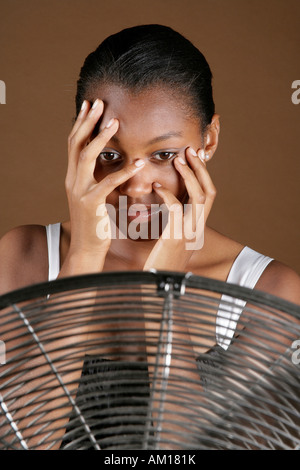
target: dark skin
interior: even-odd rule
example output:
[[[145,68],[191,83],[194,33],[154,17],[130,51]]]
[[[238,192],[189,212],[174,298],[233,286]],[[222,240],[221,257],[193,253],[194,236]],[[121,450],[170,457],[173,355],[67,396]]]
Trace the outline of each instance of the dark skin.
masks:
[[[217,193],[208,171],[209,161],[214,155],[218,145],[220,125],[218,115],[214,115],[211,123],[202,135],[199,118],[192,114],[186,106],[184,97],[161,87],[151,88],[136,95],[120,87],[106,85],[90,92],[69,136],[69,161],[66,179],[66,189],[70,211],[70,220],[62,224],[60,251],[61,263],[60,277],[96,272],[159,269],[175,270],[226,281],[228,274],[235,259],[243,248],[241,244],[211,229],[206,222]],[[95,233],[100,218],[96,213],[99,204],[108,203],[117,208],[119,196],[127,196],[129,205],[134,203],[153,204],[163,202],[170,206],[174,204],[180,207],[187,201],[191,204],[203,204],[205,219],[203,248],[196,250],[186,250],[186,240],[162,239],[134,241],[129,238],[100,240]],[[0,242],[0,287],[2,293],[30,284],[46,281],[48,276],[48,258],[45,228],[41,226],[26,226],[17,228],[7,234]],[[279,296],[295,303],[299,303],[300,282],[299,277],[293,270],[276,260],[268,265],[256,285],[257,289]],[[203,153],[209,157],[205,164],[201,159]],[[99,105],[92,111],[90,103],[95,103]],[[111,127],[105,128],[113,118]],[[137,161],[142,162],[141,166],[136,166]],[[199,224],[198,232],[204,229]],[[182,223],[186,219],[182,213]],[[161,183],[159,188],[154,183]]]
[[[164,268],[164,254],[169,261],[169,247],[174,261],[173,268],[179,271],[191,271],[197,274],[225,281],[232,265],[243,246],[205,225],[204,246],[199,250],[182,257],[182,246],[178,247],[180,254],[176,260],[173,255],[172,241],[165,240],[156,257],[153,248],[159,245],[157,240],[142,241],[116,240],[101,244],[95,235],[98,219],[95,215],[95,206],[90,216],[86,210],[81,224],[89,227],[90,233],[80,232],[80,219],[74,215],[72,231],[72,214],[75,210],[72,202],[75,177],[88,187],[99,184],[105,176],[124,171],[123,181],[115,179],[105,189],[107,202],[115,205],[118,195],[127,195],[129,201],[151,203],[176,200],[181,203],[186,196],[186,183],[192,188],[192,197],[205,204],[205,215],[207,220],[216,192],[208,171],[209,162],[217,149],[220,125],[219,116],[215,115],[206,133],[202,135],[198,118],[187,113],[180,93],[177,98],[161,88],[151,89],[135,96],[126,90],[113,86],[105,86],[86,97],[92,103],[98,98],[104,101],[91,115],[90,104],[80,113],[69,138],[69,164],[66,184],[71,216],[71,220],[62,224],[61,245],[61,270],[60,277],[88,272],[119,270],[140,270],[151,267]],[[46,281],[48,266],[45,230],[43,226],[25,226],[14,229],[3,237],[0,244],[0,284],[2,293],[33,283]],[[275,294],[299,304],[299,275],[278,261],[274,261],[266,268],[255,288]],[[96,163],[98,155],[106,149],[115,151],[120,157],[120,161],[109,165]],[[178,157],[162,162],[158,160],[157,151],[175,150],[189,164],[181,165]],[[101,129],[113,118],[117,119],[112,127],[101,132],[94,138],[95,128],[102,117]],[[171,132],[182,133],[181,137],[176,136],[148,145],[149,141]],[[203,150],[210,158],[204,165],[200,159],[191,155],[190,147],[200,155]],[[144,167],[136,169],[134,162],[139,159],[145,163]],[[82,151],[90,150],[89,158],[82,158]],[[162,183],[161,188],[154,188],[154,182]],[[78,162],[83,163],[78,173]],[[94,257],[98,250],[100,256]]]
[[[127,196],[129,207],[133,204],[154,204],[165,203],[168,207],[174,204],[182,208],[182,202],[187,201],[190,205],[205,204],[205,218],[207,218],[215,196],[215,188],[198,155],[203,150],[199,119],[187,118],[182,109],[182,100],[170,99],[166,91],[161,89],[154,89],[136,96],[116,87],[104,87],[95,94],[104,97],[95,110],[89,111],[88,107],[81,112],[70,139],[70,163],[66,181],[71,217],[71,238],[70,251],[75,257],[84,248],[84,258],[91,257],[95,267],[95,253],[106,251],[108,258],[103,259],[99,253],[102,270],[110,269],[110,253],[118,257],[131,269],[147,269],[152,268],[163,269],[164,264],[172,257],[175,270],[184,271],[193,253],[185,251],[185,242],[177,243],[173,240],[149,240],[136,242],[128,238],[124,240],[114,239],[108,243],[99,241],[95,234],[96,230],[91,225],[91,221],[97,222],[95,215],[98,203],[108,203],[117,208],[119,196]],[[78,215],[79,205],[73,195],[78,195],[79,190],[81,199],[88,199],[90,215],[82,230],[86,231],[84,240],[77,221],[84,220],[86,214]],[[210,131],[207,135],[207,152],[213,153],[217,143],[218,125],[218,116],[215,116]],[[102,118],[101,131],[85,148],[78,157],[78,147],[74,146],[74,140],[81,141],[81,148],[90,140],[90,132],[99,118]],[[105,129],[105,125],[114,116],[118,116],[109,130]],[[78,181],[89,181],[84,189]],[[136,162],[140,162],[143,167],[135,168]],[[134,169],[135,173],[128,176],[127,172]],[[98,162],[95,168],[95,161],[100,152]],[[104,132],[108,132],[107,137],[103,140]],[[87,179],[85,171],[89,172],[89,180]],[[95,97],[89,97],[91,101],[95,102]],[[103,115],[104,103],[107,103]],[[107,180],[110,186],[106,190]],[[84,165],[82,157],[84,151]],[[174,249],[177,254],[174,258]],[[112,268],[116,269],[115,262]],[[156,183],[161,185],[158,189]]]
[[[207,220],[216,195],[216,190],[208,172],[209,161],[214,155],[218,145],[220,125],[218,115],[214,115],[211,123],[202,135],[199,119],[186,108],[184,96],[171,94],[164,88],[153,88],[136,95],[115,86],[100,86],[86,97],[85,107],[79,114],[68,140],[68,170],[66,178],[66,189],[70,212],[70,220],[62,224],[60,249],[61,269],[58,277],[110,271],[161,269],[188,272],[225,281],[233,263],[243,246],[207,226]],[[95,233],[100,218],[96,213],[99,204],[109,203],[118,209],[118,197],[127,196],[129,205],[137,203],[149,204],[164,203],[169,207],[175,204],[180,208],[186,200],[193,206],[199,204],[204,206],[204,227],[196,222],[198,230],[204,229],[204,246],[196,250],[186,250],[185,240],[163,239],[138,241],[127,239],[100,240]],[[48,281],[48,258],[45,226],[30,225],[16,228],[4,236],[0,243],[0,294],[31,284]],[[273,261],[266,267],[255,288],[300,304],[300,280],[298,274],[278,261]],[[179,329],[174,327],[174,337],[187,341],[193,334],[193,325],[185,325]],[[190,351],[191,359],[215,345],[215,324],[211,322],[211,338],[203,348]],[[48,418],[50,424],[61,418],[59,410],[65,410],[58,401],[53,417]],[[195,362],[195,369],[189,371],[189,376],[198,388],[199,374]],[[171,362],[174,369],[186,367],[179,357]],[[82,335],[90,339],[94,331],[76,331],[81,341]],[[78,373],[69,378],[75,385],[79,379],[82,365],[78,364]],[[4,340],[15,346],[14,332],[10,331]],[[39,380],[42,367],[47,368],[40,356],[41,365],[33,379]],[[167,410],[172,414],[182,411],[179,404]],[[63,421],[58,439],[65,433]],[[71,352],[76,342],[75,338],[69,346]],[[98,106],[92,111],[91,104],[97,101]],[[209,159],[204,163],[201,159],[205,153]],[[181,213],[181,222],[185,220],[186,214]],[[111,127],[106,127],[113,117]],[[247,337],[243,343],[247,348]],[[151,358],[148,365],[151,372]],[[22,419],[22,405],[19,412]],[[145,316],[145,326],[149,320]],[[140,354],[132,348],[132,353]],[[27,427],[26,420],[23,429]]]

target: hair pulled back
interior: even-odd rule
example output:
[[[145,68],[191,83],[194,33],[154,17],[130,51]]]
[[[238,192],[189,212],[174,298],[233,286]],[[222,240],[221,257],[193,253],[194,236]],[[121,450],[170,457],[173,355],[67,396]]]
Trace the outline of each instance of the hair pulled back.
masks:
[[[132,92],[139,92],[150,86],[157,85],[169,86],[174,91],[180,91],[188,100],[190,109],[201,121],[202,132],[210,123],[215,110],[212,91],[212,74],[209,66],[203,54],[188,40],[170,27],[152,24],[154,25],[141,25],[125,29],[108,37],[100,44],[96,50],[88,55],[81,69],[79,79],[77,83],[76,110],[78,115],[82,103],[90,91],[102,84],[115,84],[127,88]]]

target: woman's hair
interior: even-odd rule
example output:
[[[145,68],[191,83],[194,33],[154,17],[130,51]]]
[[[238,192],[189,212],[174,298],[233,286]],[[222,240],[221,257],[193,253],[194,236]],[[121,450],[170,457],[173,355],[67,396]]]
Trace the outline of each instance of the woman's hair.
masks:
[[[188,40],[180,34],[169,27],[158,25],[142,25],[125,29],[120,32],[110,36],[103,41],[94,52],[88,55],[80,72],[79,79],[77,83],[76,110],[78,115],[83,100],[102,84],[114,84],[127,88],[130,92],[137,93],[144,90],[150,86],[160,85],[167,86],[175,93],[179,91],[187,101],[187,107],[196,117],[200,118],[202,131],[209,125],[215,110],[212,92],[212,74],[209,66],[203,54]]]

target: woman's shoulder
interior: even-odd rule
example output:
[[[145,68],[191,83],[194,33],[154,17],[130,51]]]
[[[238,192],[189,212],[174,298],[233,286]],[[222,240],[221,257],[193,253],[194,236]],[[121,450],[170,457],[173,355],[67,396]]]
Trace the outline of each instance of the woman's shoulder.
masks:
[[[229,273],[234,262],[245,246],[209,227],[207,227],[205,232],[203,248],[193,254],[191,266],[191,271],[195,273],[203,276],[217,279],[222,281],[226,281]]]
[[[271,262],[270,262],[262,274],[256,285],[256,289],[263,291],[300,305],[300,277],[295,270],[283,263],[275,259]]]
[[[47,279],[48,260],[47,255],[47,242],[45,226],[41,225],[23,225],[14,228],[4,234],[0,241],[0,293],[11,291],[33,283],[42,282]]]
[[[225,281],[231,272],[233,266],[241,268],[241,271],[251,271],[252,268],[258,272],[262,271],[254,288],[285,299],[300,305],[300,277],[296,271],[282,262],[269,255],[257,251],[250,246],[246,246],[210,228],[207,237],[204,241],[204,254],[202,261],[202,256],[201,252],[196,258],[196,263],[201,260],[202,265],[204,260],[205,269],[199,271],[199,275],[204,275]],[[197,271],[197,263],[195,267]]]
[[[39,246],[41,242],[45,242],[46,238],[46,233],[45,226],[41,225],[24,225],[18,226],[13,228],[3,235],[0,241],[0,249],[4,250],[8,249],[9,253],[12,250],[17,250],[19,254],[21,250],[25,254],[23,255],[29,254],[33,247],[35,247],[38,242]]]

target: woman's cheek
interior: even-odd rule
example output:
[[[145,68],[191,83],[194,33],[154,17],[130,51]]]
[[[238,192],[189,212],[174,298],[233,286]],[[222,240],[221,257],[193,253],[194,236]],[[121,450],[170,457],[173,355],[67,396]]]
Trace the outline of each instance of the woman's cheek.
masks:
[[[103,166],[97,159],[94,172],[94,177],[98,184],[105,176],[112,172],[112,168],[107,167]]]
[[[117,209],[119,207],[120,199],[119,200],[120,195],[117,189],[115,189],[108,195],[106,199],[106,203],[112,206]]]
[[[183,203],[186,202],[187,189],[186,189],[184,181],[180,174],[178,173],[173,164],[169,165],[164,165],[164,167],[158,168],[149,168],[150,172],[152,169],[152,174],[151,178],[153,182],[158,182],[171,192],[179,201]],[[98,183],[109,174],[113,171],[117,171],[119,169],[116,164],[114,170],[110,167],[105,168],[101,163],[97,161],[95,167],[94,173],[94,177],[97,182]],[[118,204],[118,198],[119,194],[116,188],[107,198],[107,203],[114,205],[114,206]]]
[[[97,182],[97,183],[101,181],[102,180],[104,176],[103,174],[103,170],[101,164],[100,164],[97,159],[94,172],[94,177]]]
[[[153,177],[153,183],[156,182],[160,183],[163,187],[169,190],[181,203],[185,203],[186,201],[187,190],[183,179],[175,168],[173,164],[169,165],[171,166],[167,165],[154,173]]]

